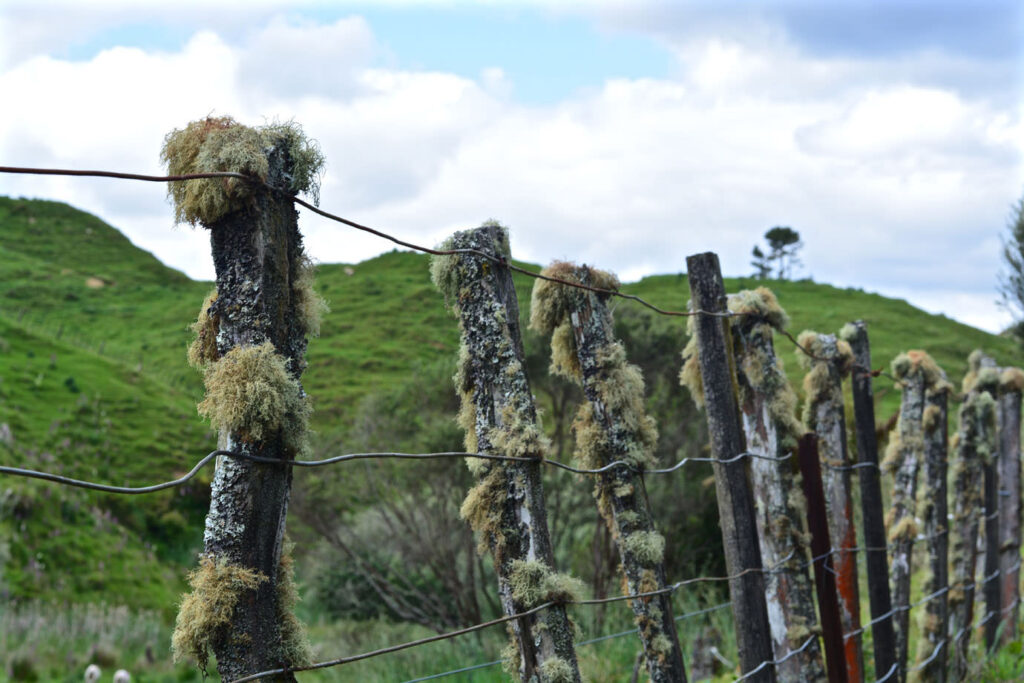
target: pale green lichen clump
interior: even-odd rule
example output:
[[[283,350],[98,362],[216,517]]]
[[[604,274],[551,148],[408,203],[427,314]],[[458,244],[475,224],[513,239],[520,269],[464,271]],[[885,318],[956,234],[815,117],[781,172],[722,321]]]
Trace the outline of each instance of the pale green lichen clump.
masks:
[[[221,358],[207,367],[204,376],[207,397],[198,405],[198,413],[208,418],[215,429],[225,429],[239,434],[242,439],[252,441],[268,438],[283,428],[286,443],[296,452],[303,452],[305,445],[305,430],[311,408],[298,382],[288,370],[288,361],[276,352],[272,343],[268,342],[259,346],[237,347],[230,350]]]
[[[191,123],[183,129],[173,131],[166,136],[161,154],[169,175],[217,172],[236,172],[266,181],[269,171],[267,149],[279,146],[285,147],[291,163],[287,190],[296,193],[308,193],[317,204],[319,196],[319,176],[325,160],[317,144],[305,138],[300,126],[294,122],[280,123],[254,128],[242,125],[230,117],[208,117]],[[242,207],[252,194],[254,185],[246,180],[231,178],[208,178],[169,183],[168,194],[174,205],[176,222],[209,225],[229,213]]]
[[[297,588],[295,584],[292,552],[294,544],[286,543],[281,555],[277,578],[277,605],[278,621],[281,634],[281,659],[293,667],[306,665],[312,662],[312,652],[304,626],[295,614],[295,607],[299,600]]]
[[[583,593],[583,585],[581,581],[568,575],[555,572],[543,562],[539,560],[513,560],[510,565],[510,584],[514,600],[524,609],[530,609],[546,602],[564,603],[580,600]]]
[[[188,576],[192,592],[184,596],[180,606],[172,639],[172,651],[175,662],[191,657],[204,671],[208,663],[213,642],[221,635],[220,631],[231,623],[237,603],[244,592],[256,589],[259,584],[267,580],[266,576],[251,569],[229,564],[224,559],[216,560],[204,556],[200,561],[200,567]]]
[[[211,307],[218,297],[217,289],[213,289],[207,296],[202,305],[196,321],[189,327],[195,334],[195,338],[188,350],[187,355],[189,365],[198,370],[203,370],[211,363],[216,361],[219,357],[216,338],[219,328],[219,317],[215,312],[211,312]]]
[[[293,306],[297,319],[306,335],[317,338],[320,334],[322,318],[329,310],[327,303],[313,288],[315,276],[315,264],[307,256],[303,255],[298,264],[298,271],[292,282]]]

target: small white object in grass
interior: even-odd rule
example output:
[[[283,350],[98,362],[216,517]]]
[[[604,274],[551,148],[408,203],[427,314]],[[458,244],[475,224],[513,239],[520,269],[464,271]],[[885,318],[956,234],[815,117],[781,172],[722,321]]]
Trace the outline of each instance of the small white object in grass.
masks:
[[[100,668],[94,664],[90,664],[86,669],[84,678],[87,683],[94,683],[99,679],[101,672]]]
[[[130,683],[131,679],[130,675],[125,669],[120,669],[115,672],[113,679],[113,683]]]

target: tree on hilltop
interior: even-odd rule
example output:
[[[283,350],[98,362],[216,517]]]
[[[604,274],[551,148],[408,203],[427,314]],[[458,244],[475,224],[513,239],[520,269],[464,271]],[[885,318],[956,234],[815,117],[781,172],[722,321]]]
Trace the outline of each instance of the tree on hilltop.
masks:
[[[1004,270],[999,274],[999,304],[1013,315],[1013,323],[1007,332],[1024,344],[1024,197],[1013,206],[1007,227],[1008,235],[1004,236],[1003,247]]]
[[[777,226],[767,231],[764,236],[768,243],[769,250],[767,254],[757,246],[753,247],[751,264],[755,269],[755,276],[759,279],[768,279],[774,271],[776,279],[784,280],[790,278],[793,270],[802,264],[797,255],[799,250],[803,245],[798,232],[789,227]]]

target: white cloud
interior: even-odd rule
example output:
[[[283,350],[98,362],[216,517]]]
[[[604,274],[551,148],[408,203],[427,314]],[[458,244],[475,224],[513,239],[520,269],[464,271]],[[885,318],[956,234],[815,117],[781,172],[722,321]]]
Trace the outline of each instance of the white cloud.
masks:
[[[94,167],[156,172],[163,134],[211,112],[234,115],[245,123],[294,118],[321,144],[329,161],[322,191],[324,208],[428,245],[491,216],[511,225],[516,256],[542,262],[562,256],[617,270],[625,277],[682,270],[687,253],[718,250],[728,274],[747,273],[751,246],[774,224],[791,225],[805,237],[805,261],[816,279],[892,292],[991,328],[1002,323],[978,302],[994,299],[999,233],[1021,186],[1022,112],[955,88],[919,84],[913,75],[927,70],[927,54],[890,64],[843,59],[809,58],[770,30],[748,44],[735,37],[702,36],[675,44],[681,67],[673,79],[616,79],[547,107],[516,104],[515,87],[498,65],[471,79],[446,73],[371,67],[378,45],[366,21],[350,17],[325,26],[275,16],[232,37],[213,31],[198,32],[177,52],[110,49],[83,63],[34,56],[0,72],[0,88],[16,106],[0,108],[0,156],[7,164]],[[0,177],[0,193],[55,197],[94,211],[171,264],[199,277],[212,276],[205,233],[171,229],[163,188],[115,181]],[[357,261],[392,247],[385,242],[303,215],[303,229],[313,255],[321,261]],[[928,294],[948,285],[955,276],[960,297]]]

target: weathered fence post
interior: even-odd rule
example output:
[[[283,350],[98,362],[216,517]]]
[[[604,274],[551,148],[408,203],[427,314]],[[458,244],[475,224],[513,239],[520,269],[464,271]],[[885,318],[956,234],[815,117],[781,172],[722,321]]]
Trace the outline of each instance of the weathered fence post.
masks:
[[[919,621],[922,637],[919,642],[917,659],[921,667],[920,680],[944,683],[947,679],[949,636],[948,584],[949,580],[948,561],[949,534],[947,478],[948,462],[948,398],[952,387],[944,377],[926,395],[926,406],[923,413],[924,453],[924,487],[920,496],[919,509],[924,527],[924,535],[927,540],[928,570],[922,591],[925,596],[935,596],[924,605]]]
[[[805,520],[806,504],[799,480],[799,464],[796,455],[797,441],[804,431],[794,414],[797,399],[781,369],[773,347],[773,329],[785,329],[787,318],[770,289],[760,288],[755,291],[743,291],[728,297],[729,310],[736,316],[730,320],[736,370],[740,413],[748,451],[756,456],[751,458],[750,467],[761,559],[766,571],[764,580],[769,624],[778,681],[790,682],[824,680],[825,674],[821,649],[817,639],[819,631],[810,576]],[[695,349],[691,348],[688,362],[694,369],[687,376],[696,376]],[[808,637],[815,640],[807,646]]]
[[[893,620],[881,616],[890,613],[892,608],[880,476],[875,427],[874,403],[872,385],[870,348],[866,325],[863,321],[856,321],[843,326],[839,337],[849,343],[855,359],[851,384],[854,407],[858,458],[859,477],[866,560],[871,620],[879,620],[872,626],[876,678],[881,679],[889,674],[897,662]]]
[[[941,372],[926,352],[914,350],[898,356],[892,363],[893,374],[902,384],[902,398],[898,424],[891,434],[883,468],[894,471],[894,481],[889,516],[887,521],[888,537],[893,546],[891,572],[893,602],[897,608],[904,608],[895,616],[898,660],[901,680],[905,679],[909,645],[911,563],[913,546],[918,530],[915,518],[918,472],[924,456],[923,416],[926,391],[940,382]]]
[[[822,476],[827,504],[829,533],[835,555],[833,559],[843,633],[854,633],[860,630],[860,606],[856,554],[857,541],[850,469],[853,461],[848,457],[842,383],[854,363],[853,353],[848,343],[833,336],[806,331],[798,337],[797,359],[808,370],[803,386],[806,398],[803,420],[806,426],[819,436],[819,455],[823,470]],[[861,637],[857,635],[844,639],[846,669],[850,681],[860,682],[865,678]]]
[[[203,180],[170,186],[178,220],[202,224],[210,230],[217,289],[204,303],[195,327],[197,337],[188,355],[193,365],[203,369],[207,394],[199,409],[219,431],[220,449],[287,462],[304,452],[309,406],[299,379],[305,366],[306,337],[317,332],[321,302],[311,290],[312,272],[297,226],[297,213],[288,195],[315,189],[315,178],[322,161],[319,151],[308,143],[294,124],[251,129],[224,118],[198,121],[168,135],[163,152],[170,174],[228,170],[255,175],[281,192],[238,180]],[[204,669],[211,651],[216,655],[218,671],[226,681],[263,670],[306,664],[310,654],[301,627],[291,612],[295,597],[290,558],[283,537],[292,476],[292,467],[220,457],[214,474],[201,566],[191,577],[192,592],[182,602],[172,643],[177,657],[193,656]],[[290,673],[269,679],[294,681]]]
[[[999,440],[1000,556],[1002,617],[1004,642],[1008,642],[1016,636],[1020,598],[1021,534],[1021,398],[1024,387],[1024,373],[1018,368],[1006,368],[1001,371],[998,407]]]
[[[665,540],[656,530],[646,500],[642,470],[651,464],[657,437],[655,425],[644,409],[644,384],[640,369],[627,362],[623,344],[614,337],[611,313],[606,305],[608,295],[538,279],[534,286],[531,307],[531,327],[552,337],[552,371],[581,384],[588,402],[581,405],[574,424],[576,443],[575,455],[581,467],[595,470],[615,461],[628,463],[629,468],[620,466],[597,475],[594,492],[600,512],[616,542],[629,595],[662,590],[667,586],[663,562]],[[655,683],[686,681],[684,663],[673,616],[671,593],[631,599],[650,679]],[[602,289],[618,289],[619,283],[614,275],[588,267],[556,262],[541,274]]]
[[[979,511],[982,507],[983,469],[985,460],[995,451],[996,425],[996,405],[993,397],[998,387],[998,373],[994,367],[974,366],[964,380],[964,389],[967,396],[959,411],[960,424],[951,474],[953,509],[950,561],[951,566],[949,599],[950,611],[950,630],[952,642],[950,676],[953,681],[962,681],[969,670],[967,657],[972,625],[979,524]]]
[[[810,431],[800,438],[798,448],[802,487],[807,503],[807,516],[816,590],[826,657],[829,683],[845,683],[849,681],[845,664],[844,637],[841,620],[831,541],[829,535],[825,497],[821,475],[821,465],[818,453],[818,436]]]
[[[714,464],[716,491],[727,571],[733,577],[729,582],[741,670],[745,673],[757,671],[748,680],[767,683],[775,680],[774,667],[763,663],[772,661],[772,648],[766,604],[754,504],[748,480],[748,458],[739,457],[746,449],[737,400],[736,371],[732,354],[731,334],[727,318],[726,297],[717,254],[709,252],[687,257],[688,278],[694,309],[702,313],[691,317],[702,387],[695,395],[705,404],[713,458],[719,461]]]
[[[531,462],[499,462],[469,458],[467,464],[478,479],[462,506],[462,514],[481,537],[481,549],[490,549],[494,562],[502,607],[508,616],[550,601],[561,602],[574,598],[578,582],[556,573],[545,508],[540,463],[548,447],[541,432],[525,366],[519,323],[518,304],[510,270],[502,264],[510,255],[507,230],[493,222],[476,229],[457,233],[443,245],[442,249],[465,249],[492,255],[491,259],[475,253],[434,256],[431,266],[432,278],[459,319],[462,337],[456,386],[461,398],[460,424],[464,427],[467,451],[530,458]],[[511,622],[512,642],[515,654],[512,666],[522,681],[563,682],[580,681],[572,627],[563,604],[557,605]]]
[[[991,650],[995,644],[1001,610],[1000,550],[999,509],[999,452],[997,443],[993,448],[985,453],[982,460],[983,472],[984,535],[985,548],[983,566],[983,592],[986,608],[982,623],[984,627],[984,640],[986,649]],[[983,368],[999,373],[995,360],[985,354],[980,350],[976,350],[969,356],[970,376]],[[998,400],[998,385],[987,389],[993,398]],[[999,430],[997,402],[996,411],[996,429]],[[994,439],[999,439],[998,434],[993,434]]]

